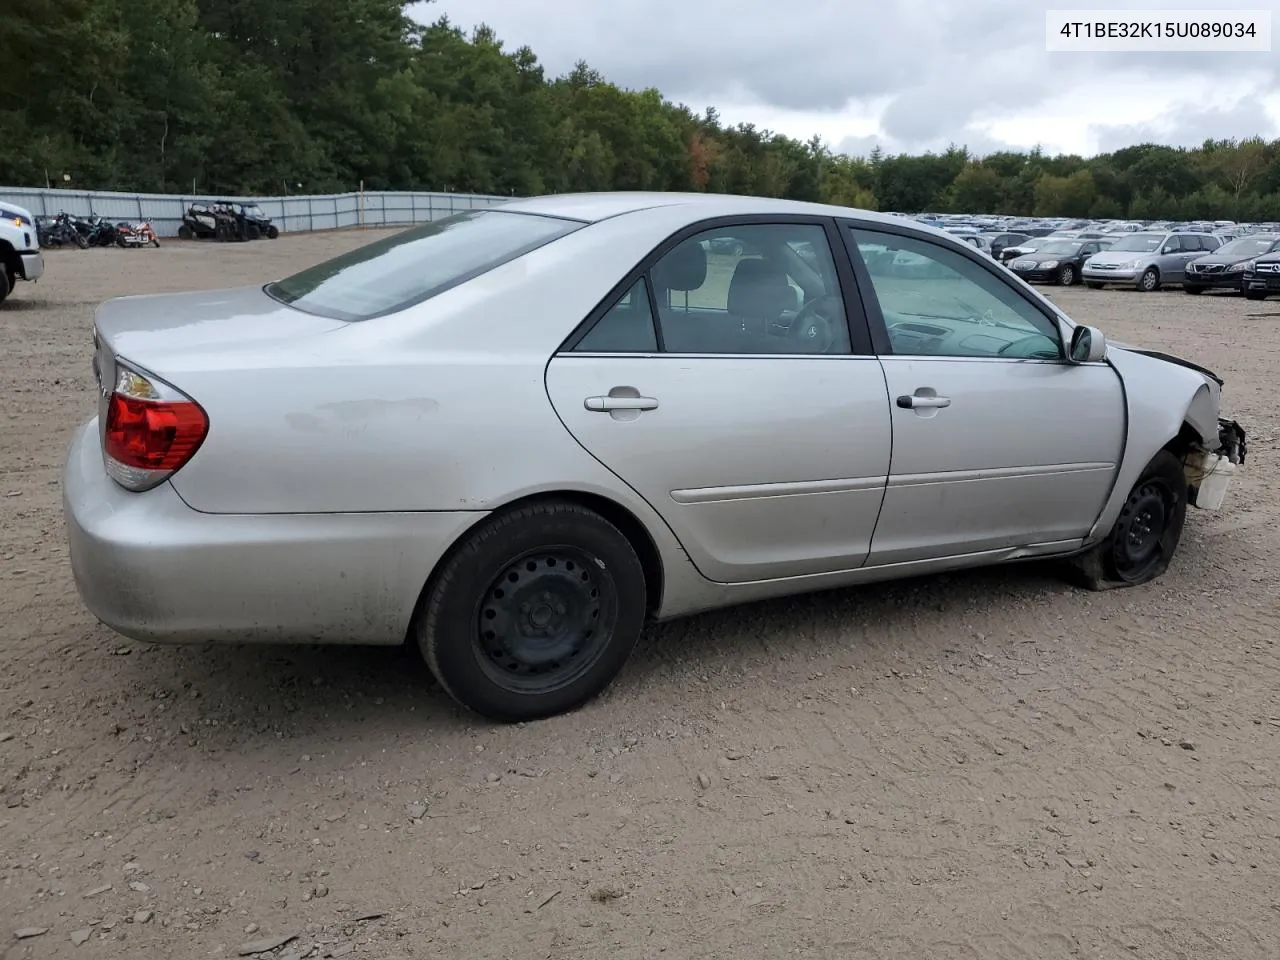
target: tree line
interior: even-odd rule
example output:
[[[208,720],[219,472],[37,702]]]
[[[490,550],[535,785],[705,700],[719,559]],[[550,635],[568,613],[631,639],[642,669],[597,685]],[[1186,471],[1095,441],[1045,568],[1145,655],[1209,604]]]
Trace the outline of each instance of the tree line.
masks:
[[[611,189],[712,191],[784,197],[884,210],[1146,218],[1280,220],[1280,140],[1209,141],[1192,150],[1145,143],[1095,157],[1008,151],[977,157],[957,145],[939,153],[853,156],[835,153],[817,137],[804,142],[669,101],[657,89],[624,90],[581,61],[568,75],[550,77],[527,45],[509,51],[488,26],[465,31],[443,17],[426,26],[406,17],[402,0],[22,0],[0,17],[0,184],[235,195],[342,192],[354,189],[437,190],[514,195]]]

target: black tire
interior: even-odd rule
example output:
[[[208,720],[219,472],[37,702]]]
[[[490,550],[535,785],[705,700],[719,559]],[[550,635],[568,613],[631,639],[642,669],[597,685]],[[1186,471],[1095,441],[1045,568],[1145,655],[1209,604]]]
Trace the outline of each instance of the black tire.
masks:
[[[190,240],[194,239],[194,232],[191,227],[184,223],[179,227],[178,234],[179,239],[186,240]]]
[[[0,265],[0,302],[3,302],[11,291],[13,286],[14,280],[13,276],[7,269]]]
[[[1091,289],[1102,289],[1104,285],[1102,282],[1090,281],[1086,281],[1086,286]]]
[[[1133,486],[1113,527],[1106,538],[1086,553],[1074,558],[1074,564],[1086,587],[1097,590],[1140,585],[1158,578],[1167,569],[1179,543],[1185,520],[1188,488],[1181,460],[1167,450],[1161,450],[1149,463]]]
[[[89,242],[85,236],[77,231],[74,236],[74,241],[79,248],[83,250],[88,248]]]
[[[160,242],[158,237],[152,239],[151,244],[156,248],[160,248]]]
[[[1244,293],[1245,298],[1252,301],[1261,301],[1265,299],[1267,295],[1265,292],[1261,291],[1246,290]]]
[[[1143,273],[1137,282],[1136,287],[1141,292],[1153,292],[1159,289],[1160,285],[1160,278],[1158,270],[1154,267],[1149,267]]]
[[[1204,287],[1196,285],[1192,285],[1184,283],[1183,286],[1183,292],[1192,295],[1198,295],[1203,293],[1205,289]]]
[[[1074,264],[1065,264],[1059,269],[1057,279],[1058,284],[1064,286],[1071,286],[1075,284],[1077,280],[1077,273]]]
[[[625,664],[644,626],[646,611],[645,571],[632,545],[617,528],[596,513],[574,504],[547,502],[519,508],[488,520],[446,559],[424,600],[413,630],[425,660],[443,688],[464,707],[493,720],[513,722],[543,718],[573,710],[605,689]]]
[[[259,240],[262,235],[261,229],[256,225],[251,224],[247,228],[247,236],[248,240],[253,241]]]
[[[280,234],[278,227],[274,225],[270,225],[267,229],[267,237],[272,240],[277,239]]]

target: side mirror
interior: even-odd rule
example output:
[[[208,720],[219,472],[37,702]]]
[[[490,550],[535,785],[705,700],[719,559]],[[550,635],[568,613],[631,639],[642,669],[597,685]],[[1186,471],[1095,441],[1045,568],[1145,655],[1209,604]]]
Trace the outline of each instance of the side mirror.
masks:
[[[1098,329],[1087,326],[1077,326],[1072,333],[1069,349],[1069,357],[1071,362],[1076,364],[1100,362],[1106,358],[1106,343],[1104,335]]]

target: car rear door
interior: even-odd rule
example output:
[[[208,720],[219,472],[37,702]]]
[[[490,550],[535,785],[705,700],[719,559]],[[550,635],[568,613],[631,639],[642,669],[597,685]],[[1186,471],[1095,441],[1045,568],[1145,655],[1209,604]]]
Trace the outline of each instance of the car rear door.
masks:
[[[1068,364],[1055,319],[995,269],[941,242],[882,224],[850,222],[842,224],[891,398],[893,445],[887,489],[867,564],[890,564],[1020,548],[1029,554],[1059,552],[1087,535],[1109,494],[1124,444],[1125,402],[1118,374],[1107,364]],[[900,268],[903,250],[914,259],[910,272]]]
[[[561,420],[582,446],[648,502],[668,523],[701,573],[714,581],[739,582],[858,568],[868,556],[888,474],[890,451],[889,409],[884,374],[874,354],[847,258],[833,256],[834,223],[823,218],[728,220],[678,234],[621,283],[552,358],[545,375],[548,394]]]

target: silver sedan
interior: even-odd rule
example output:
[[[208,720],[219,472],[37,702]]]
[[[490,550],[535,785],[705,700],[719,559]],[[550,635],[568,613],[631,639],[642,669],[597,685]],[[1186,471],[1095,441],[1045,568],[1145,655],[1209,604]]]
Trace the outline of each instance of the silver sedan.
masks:
[[[708,195],[608,193],[524,199],[423,224],[262,287],[109,300],[93,324],[99,411],[73,438],[65,471],[65,509],[73,570],[83,601],[105,624],[132,638],[165,642],[416,643],[447,692],[478,713],[508,722],[566,712],[604,689],[623,666],[645,623],[762,598],[1032,558],[1064,558],[1064,568],[1092,588],[1143,584],[1164,572],[1178,544],[1188,503],[1213,510],[1245,454],[1244,431],[1219,413],[1221,379],[1191,362],[1106,341],[964,241],[906,219],[802,202]]]

